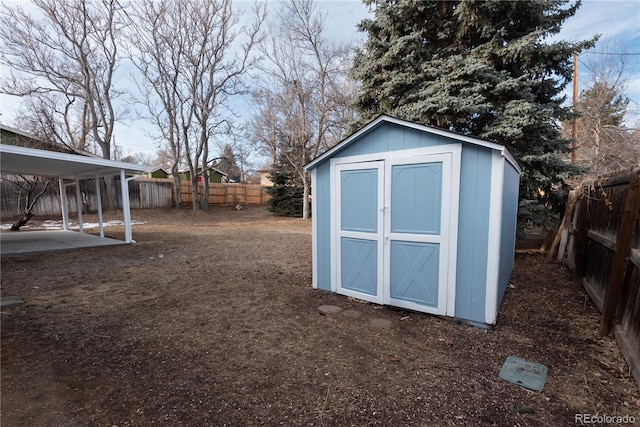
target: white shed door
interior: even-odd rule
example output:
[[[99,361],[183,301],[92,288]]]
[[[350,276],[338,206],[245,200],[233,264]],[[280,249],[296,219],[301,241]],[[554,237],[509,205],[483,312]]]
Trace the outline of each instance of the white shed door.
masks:
[[[454,284],[449,269],[450,219],[452,212],[451,153],[394,158],[382,161],[340,164],[335,166],[339,182],[336,209],[336,252],[337,292],[370,301],[436,314],[447,314],[447,293]]]
[[[352,164],[338,165],[336,169],[339,182],[336,209],[336,228],[338,232],[336,253],[337,259],[338,293],[343,294],[378,303],[384,303],[383,296],[383,210],[381,209],[384,198],[384,162],[377,161]]]

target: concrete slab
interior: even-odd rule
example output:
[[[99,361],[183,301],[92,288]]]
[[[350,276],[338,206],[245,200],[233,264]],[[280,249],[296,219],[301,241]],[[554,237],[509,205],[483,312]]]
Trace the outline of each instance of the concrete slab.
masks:
[[[333,305],[321,305],[318,309],[321,313],[326,314],[333,313],[337,313],[343,311],[341,307]]]
[[[381,328],[384,329],[389,329],[392,325],[393,324],[390,320],[379,318],[376,318],[372,319],[371,324],[375,327]]]
[[[21,255],[38,254],[49,252],[74,250],[84,248],[127,244],[126,242],[109,238],[103,238],[91,234],[60,230],[48,230],[46,231],[32,231],[6,232],[0,233],[0,257],[4,258]]]
[[[341,313],[341,314],[346,317],[354,319],[357,319],[361,317],[362,313],[358,311],[354,310],[346,310]]]
[[[25,303],[24,302],[20,297],[14,296],[9,296],[5,297],[1,297],[0,300],[0,308],[5,309],[3,308],[8,308],[21,305]]]

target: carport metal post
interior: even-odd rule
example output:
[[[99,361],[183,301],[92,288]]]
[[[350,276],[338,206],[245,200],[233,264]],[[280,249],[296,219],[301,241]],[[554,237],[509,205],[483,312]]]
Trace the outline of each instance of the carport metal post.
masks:
[[[69,230],[69,222],[68,201],[66,195],[66,186],[64,183],[64,178],[58,178],[60,194],[61,206],[63,221],[63,230]]]
[[[125,228],[125,243],[134,243],[132,237],[130,207],[129,194],[128,181],[126,178],[124,169],[121,169],[120,172],[121,189],[122,197],[122,203],[123,217]]]
[[[78,216],[79,229],[80,233],[84,233],[83,227],[82,204],[82,200],[80,188],[80,183],[78,178],[76,176],[75,180],[76,200],[76,204]]]
[[[96,173],[95,180],[95,185],[97,204],[98,215],[99,227],[99,233],[101,238],[104,238],[104,232],[103,217],[101,197],[100,176]]]

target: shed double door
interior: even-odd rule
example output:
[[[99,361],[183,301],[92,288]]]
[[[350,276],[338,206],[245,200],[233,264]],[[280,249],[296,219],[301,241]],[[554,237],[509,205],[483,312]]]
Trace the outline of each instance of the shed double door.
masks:
[[[336,235],[335,269],[338,293],[382,304],[392,305],[435,314],[447,314],[447,296],[453,285],[450,269],[449,250],[450,225],[452,210],[451,168],[452,158],[450,153],[339,164],[335,166],[338,191],[335,207]]]

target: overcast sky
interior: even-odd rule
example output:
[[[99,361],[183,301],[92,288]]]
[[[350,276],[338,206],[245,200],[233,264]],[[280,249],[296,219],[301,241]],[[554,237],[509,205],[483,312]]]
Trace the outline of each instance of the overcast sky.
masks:
[[[634,55],[627,56],[633,63],[633,69],[625,93],[631,100],[629,106],[634,112],[634,119],[640,119],[640,0],[584,0],[575,16],[566,21],[559,38],[572,41],[587,39],[596,34],[602,34],[602,38],[624,44],[627,52]],[[356,0],[344,1],[318,1],[318,5],[326,14],[327,33],[333,39],[356,45],[362,42],[365,36],[356,29],[356,24],[369,15],[368,7]],[[118,124],[116,131],[116,144],[122,148],[125,155],[140,152],[153,154],[157,151],[154,144],[145,134],[144,129],[150,125],[140,120],[130,120],[126,123]],[[18,111],[19,99],[0,94],[0,120],[3,124],[14,126],[14,121]],[[585,53],[580,56],[579,73],[580,91],[588,86],[588,65],[590,60],[608,53],[598,45],[593,50],[594,54]],[[250,108],[247,96],[234,101],[234,109],[248,116]],[[5,4],[11,7],[17,4],[25,5],[26,1],[9,1]],[[5,75],[7,69],[3,66],[0,70],[1,75]]]

